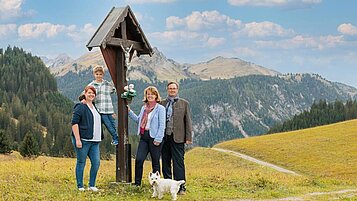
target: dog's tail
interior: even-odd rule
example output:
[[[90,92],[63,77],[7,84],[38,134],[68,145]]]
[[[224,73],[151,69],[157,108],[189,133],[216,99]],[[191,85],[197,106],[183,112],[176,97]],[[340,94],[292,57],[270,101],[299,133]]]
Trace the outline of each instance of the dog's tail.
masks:
[[[180,180],[176,182],[179,184],[180,185],[185,184],[185,180]]]

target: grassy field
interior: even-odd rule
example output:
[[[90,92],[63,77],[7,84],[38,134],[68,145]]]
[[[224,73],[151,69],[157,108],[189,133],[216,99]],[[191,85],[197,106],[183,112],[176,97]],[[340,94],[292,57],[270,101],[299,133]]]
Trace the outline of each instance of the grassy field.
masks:
[[[252,156],[268,161],[298,172],[304,176],[294,176],[279,172],[244,160],[230,154],[218,152],[208,148],[195,148],[187,152],[186,157],[187,185],[188,191],[186,195],[179,196],[178,200],[231,200],[291,198],[293,200],[298,198],[308,200],[327,200],[331,199],[348,200],[353,200],[357,191],[356,149],[357,137],[356,120],[333,125],[287,133],[231,141],[217,145],[217,147],[240,151]],[[102,190],[97,193],[87,192],[77,192],[74,173],[75,159],[65,158],[39,157],[35,159],[24,159],[17,152],[10,155],[0,155],[0,200],[158,200],[150,198],[152,192],[147,180],[147,176],[151,165],[149,161],[145,162],[143,184],[140,188],[126,184],[113,184],[115,177],[115,161],[102,161],[97,180],[97,187]],[[88,183],[89,164],[85,172],[85,183]],[[163,200],[170,200],[170,195],[166,194]],[[344,192],[347,188],[354,190]],[[321,194],[313,192],[327,192]]]
[[[339,181],[342,181],[353,184],[357,184],[357,120],[352,120],[339,123],[307,129],[290,132],[255,137],[239,140],[235,140],[224,142],[215,146],[220,148],[238,151],[246,154],[278,165],[311,177],[323,178],[327,178]]]

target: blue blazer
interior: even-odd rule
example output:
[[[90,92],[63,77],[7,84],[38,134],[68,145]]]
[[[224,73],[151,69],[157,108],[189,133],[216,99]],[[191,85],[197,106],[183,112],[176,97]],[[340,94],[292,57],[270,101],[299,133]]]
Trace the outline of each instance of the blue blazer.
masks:
[[[166,112],[165,107],[159,104],[157,104],[153,110],[152,113],[152,117],[150,122],[150,137],[154,138],[154,141],[161,142],[164,136],[165,127],[166,121]],[[138,124],[137,135],[141,134],[140,133],[140,123],[144,112],[145,106],[142,106],[139,116],[138,116],[131,110],[130,109],[129,116],[130,118]]]
[[[87,105],[82,103],[76,103],[73,110],[73,114],[71,124],[73,125],[78,124],[79,128],[79,134],[81,139],[93,139],[94,125],[94,118],[92,113]],[[101,130],[101,137],[103,140],[103,133]],[[72,131],[72,135],[74,135],[73,133],[73,129]]]

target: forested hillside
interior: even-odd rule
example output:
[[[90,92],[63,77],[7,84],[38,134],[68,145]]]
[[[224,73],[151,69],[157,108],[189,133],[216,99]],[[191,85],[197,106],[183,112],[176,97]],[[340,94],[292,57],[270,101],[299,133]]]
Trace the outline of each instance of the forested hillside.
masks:
[[[357,104],[356,100],[352,101],[353,100],[348,100],[345,104],[342,102],[337,100],[329,103],[325,100],[321,100],[316,102],[311,106],[310,110],[307,110],[282,123],[278,124],[274,126],[267,132],[268,134],[273,133],[283,132],[296,130],[308,128],[335,123],[348,120],[355,119],[357,118]]]
[[[70,142],[70,121],[73,103],[57,91],[57,86],[56,79],[52,76],[47,68],[39,58],[35,57],[21,49],[16,47],[8,47],[6,50],[0,49],[0,128],[9,140],[12,150],[18,150],[25,136],[30,135],[37,141],[38,151],[43,154],[55,156],[72,155],[73,151],[73,147]]]

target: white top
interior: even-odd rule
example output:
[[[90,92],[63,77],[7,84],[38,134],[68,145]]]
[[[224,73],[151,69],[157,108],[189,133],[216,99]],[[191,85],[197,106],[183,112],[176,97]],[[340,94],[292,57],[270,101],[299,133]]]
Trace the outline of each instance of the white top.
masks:
[[[85,141],[89,141],[100,142],[101,140],[101,117],[100,115],[94,106],[92,107],[94,108],[92,108],[87,105],[88,107],[91,111],[93,115],[94,122],[93,133],[93,138],[89,140],[87,140]],[[83,140],[85,140],[84,138]]]
[[[146,124],[145,130],[150,130],[150,125],[152,117],[152,113],[151,111],[148,115],[148,120]]]

